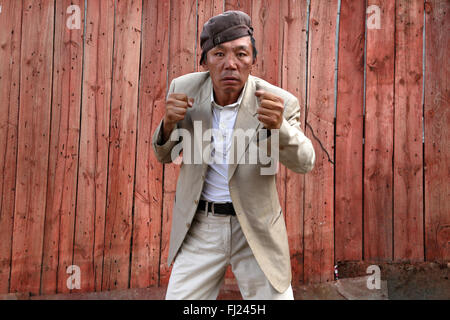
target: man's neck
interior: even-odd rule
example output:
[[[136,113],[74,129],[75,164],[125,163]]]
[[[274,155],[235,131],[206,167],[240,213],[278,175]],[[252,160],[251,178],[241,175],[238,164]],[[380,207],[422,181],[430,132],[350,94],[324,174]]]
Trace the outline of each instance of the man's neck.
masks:
[[[241,91],[227,93],[217,94],[217,91],[213,88],[214,100],[218,105],[223,106],[229,105],[237,102],[242,91],[244,87],[239,90]]]

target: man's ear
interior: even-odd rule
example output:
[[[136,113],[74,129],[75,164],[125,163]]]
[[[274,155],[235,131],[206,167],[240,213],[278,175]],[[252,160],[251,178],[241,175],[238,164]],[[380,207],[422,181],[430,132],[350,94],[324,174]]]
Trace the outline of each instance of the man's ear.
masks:
[[[201,66],[205,71],[209,71],[209,66],[208,68],[207,62],[203,62],[203,64],[201,64]]]
[[[253,60],[252,66],[253,64],[254,66],[257,62],[257,58],[256,56]]]

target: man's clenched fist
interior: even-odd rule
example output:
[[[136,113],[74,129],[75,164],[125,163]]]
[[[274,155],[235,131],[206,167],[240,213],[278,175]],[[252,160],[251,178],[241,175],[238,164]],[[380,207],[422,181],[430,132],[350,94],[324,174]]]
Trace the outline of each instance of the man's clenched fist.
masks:
[[[258,120],[263,124],[266,129],[280,129],[283,119],[284,103],[282,98],[275,95],[266,91],[260,90],[256,90],[255,95],[260,99],[260,106],[257,110],[258,116]]]
[[[187,108],[191,108],[193,106],[194,100],[193,98],[189,98],[186,94],[173,93],[169,95],[169,96],[166,102],[166,107],[165,114],[163,120],[163,138],[166,142],[169,138],[171,133],[175,127],[178,122],[184,119],[187,111]]]

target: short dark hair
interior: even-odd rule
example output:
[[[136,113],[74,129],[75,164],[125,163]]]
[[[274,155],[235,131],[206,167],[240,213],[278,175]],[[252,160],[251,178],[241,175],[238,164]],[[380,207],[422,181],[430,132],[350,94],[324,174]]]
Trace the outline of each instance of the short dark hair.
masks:
[[[252,52],[253,58],[253,60],[254,62],[257,56],[256,42],[253,36],[249,36],[251,37]],[[207,56],[207,52],[203,51],[202,52],[200,61],[200,65],[202,65],[206,63]]]

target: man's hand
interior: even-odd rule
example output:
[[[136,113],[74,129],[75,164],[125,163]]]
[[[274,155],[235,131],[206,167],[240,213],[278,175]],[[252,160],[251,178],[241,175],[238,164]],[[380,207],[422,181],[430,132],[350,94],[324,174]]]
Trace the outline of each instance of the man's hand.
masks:
[[[171,133],[175,127],[178,122],[184,119],[187,111],[187,108],[191,108],[193,105],[194,99],[189,97],[185,94],[171,93],[166,102],[166,107],[165,114],[163,120],[163,138],[165,143],[169,138]]]
[[[282,98],[275,95],[271,93],[261,90],[257,90],[254,95],[259,98],[260,102],[260,106],[257,110],[258,116],[258,120],[263,124],[266,129],[279,129],[283,121],[284,102]]]

